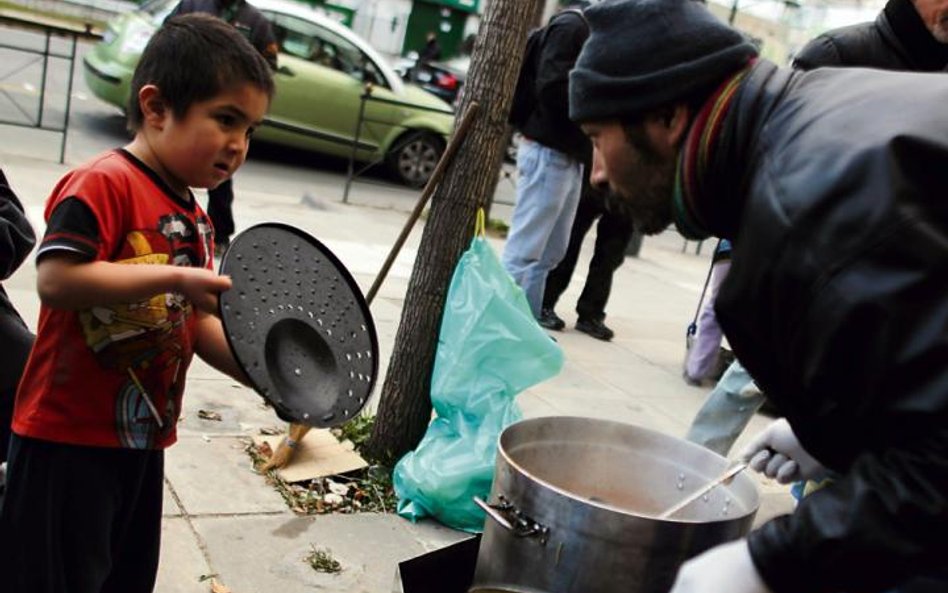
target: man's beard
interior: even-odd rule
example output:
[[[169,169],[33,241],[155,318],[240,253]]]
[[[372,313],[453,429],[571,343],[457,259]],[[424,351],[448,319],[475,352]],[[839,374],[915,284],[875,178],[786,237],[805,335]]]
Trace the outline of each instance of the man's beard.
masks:
[[[626,133],[629,143],[636,151],[637,157],[630,160],[617,183],[612,188],[620,195],[637,231],[649,235],[658,234],[665,230],[673,221],[672,199],[673,195],[676,159],[664,157],[656,151],[640,126],[626,128]]]

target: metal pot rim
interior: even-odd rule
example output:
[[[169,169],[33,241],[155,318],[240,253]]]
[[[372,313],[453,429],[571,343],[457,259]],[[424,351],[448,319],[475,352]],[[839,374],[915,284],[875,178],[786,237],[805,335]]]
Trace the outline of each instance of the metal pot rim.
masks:
[[[573,421],[594,422],[629,428],[646,433],[663,440],[694,447],[722,460],[727,461],[724,457],[699,445],[673,437],[664,433],[632,424],[594,418],[573,416],[546,416],[519,421],[509,426],[501,433],[498,443],[498,452],[508,464],[527,479],[568,499],[610,512],[618,513],[625,516],[670,524],[710,524],[739,520],[757,512],[760,502],[758,489],[747,475],[741,474],[735,477],[734,481],[746,481],[754,494],[753,499],[746,512],[733,515],[719,521],[712,521],[690,518],[660,518],[656,515],[635,512],[629,509],[582,497],[536,476],[514,460],[504,446],[504,438],[510,431],[531,423],[556,421],[569,422]]]

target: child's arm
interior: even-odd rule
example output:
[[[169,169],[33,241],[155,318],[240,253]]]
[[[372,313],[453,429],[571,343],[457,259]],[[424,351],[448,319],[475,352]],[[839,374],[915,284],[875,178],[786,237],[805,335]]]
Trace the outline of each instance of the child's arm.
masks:
[[[195,352],[203,360],[218,370],[228,375],[244,385],[250,386],[249,380],[234,357],[226,338],[221,320],[214,315],[202,312],[198,313],[197,340],[195,344]]]
[[[43,304],[54,308],[70,310],[87,309],[97,305],[138,302],[162,293],[176,292],[185,296],[198,311],[216,312],[219,293],[231,287],[231,279],[204,268],[153,264],[119,264],[101,261],[88,262],[66,251],[54,251],[42,257],[38,265],[37,289]]]

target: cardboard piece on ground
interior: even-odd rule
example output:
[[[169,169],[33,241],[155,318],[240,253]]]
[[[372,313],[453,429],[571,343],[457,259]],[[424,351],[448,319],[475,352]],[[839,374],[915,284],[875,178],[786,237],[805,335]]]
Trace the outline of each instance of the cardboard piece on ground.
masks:
[[[350,441],[341,442],[327,429],[312,429],[302,439],[294,456],[288,465],[276,471],[278,476],[286,482],[300,482],[368,467],[368,463],[354,451],[354,447]],[[286,435],[259,435],[252,438],[257,447],[265,441],[274,452]]]

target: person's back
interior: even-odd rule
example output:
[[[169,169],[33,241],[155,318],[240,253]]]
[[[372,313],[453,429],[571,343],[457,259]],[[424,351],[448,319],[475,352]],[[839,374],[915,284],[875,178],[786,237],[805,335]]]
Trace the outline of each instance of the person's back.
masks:
[[[588,35],[588,26],[580,13],[581,3],[553,16],[546,27],[536,66],[535,91],[536,103],[520,129],[523,135],[583,162],[589,160],[590,150],[589,141],[576,124],[569,119],[568,76]]]
[[[62,591],[96,593],[102,590],[151,591],[157,569],[161,511],[163,450],[174,442],[187,370],[194,353],[238,381],[247,382],[229,349],[217,314],[217,295],[231,284],[212,270],[212,230],[189,187],[214,187],[244,163],[252,129],[261,123],[274,89],[268,64],[231,26],[207,15],[190,15],[170,20],[151,38],[133,75],[128,123],[136,136],[125,148],[108,152],[69,172],[55,187],[46,206],[47,231],[37,251],[37,287],[41,301],[37,340],[18,390],[9,465],[7,495],[0,513],[0,566],[5,592]]]
[[[948,38],[940,41],[934,34],[921,15],[919,10],[926,10],[930,4],[937,4],[937,0],[889,0],[874,22],[863,23],[832,30],[813,38],[794,58],[793,67],[805,70],[826,66],[875,68],[893,70],[943,72],[948,66]]]
[[[534,317],[543,319],[542,305],[547,275],[562,259],[567,250],[570,232],[581,194],[584,166],[590,155],[590,144],[576,125],[569,121],[568,76],[588,34],[588,28],[580,11],[588,2],[572,2],[568,9],[553,17],[542,36],[535,76],[535,104],[520,129],[523,136],[518,148],[517,161],[518,172],[517,199],[502,259],[505,268],[514,280],[524,291]]]
[[[181,15],[196,13],[204,13],[214,15],[235,27],[264,57],[272,68],[276,69],[278,52],[279,48],[271,24],[259,10],[245,0],[181,0],[165,20]]]

